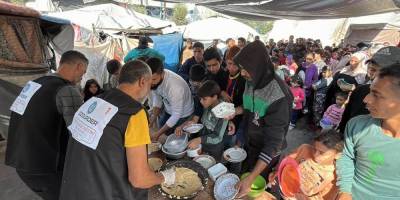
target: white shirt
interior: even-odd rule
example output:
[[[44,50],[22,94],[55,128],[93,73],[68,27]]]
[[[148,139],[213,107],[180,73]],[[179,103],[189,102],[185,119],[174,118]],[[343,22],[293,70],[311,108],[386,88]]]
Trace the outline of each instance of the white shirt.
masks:
[[[166,112],[172,116],[166,121],[167,127],[174,127],[180,118],[184,118],[190,116],[194,111],[194,104],[191,92],[189,87],[182,77],[171,71],[164,69],[164,78],[162,82],[156,90],[151,91],[153,99],[153,107],[161,108],[163,104]]]

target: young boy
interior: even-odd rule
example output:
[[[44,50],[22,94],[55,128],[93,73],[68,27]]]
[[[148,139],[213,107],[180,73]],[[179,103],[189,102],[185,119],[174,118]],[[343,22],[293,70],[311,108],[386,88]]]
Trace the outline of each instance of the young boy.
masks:
[[[295,194],[295,198],[286,198],[290,199],[325,200],[334,200],[338,194],[339,189],[336,185],[335,163],[340,156],[343,149],[343,142],[339,133],[332,129],[325,132],[323,132],[315,138],[312,145],[307,144],[303,144],[288,156],[296,160],[299,165],[299,170],[302,178],[300,180],[300,193]],[[276,173],[269,176],[269,181],[273,184],[276,177]]]
[[[119,73],[120,73],[122,67],[121,63],[117,60],[116,59],[112,59],[106,63],[106,68],[109,74],[109,76],[108,83],[104,84],[103,86],[104,90],[109,90],[113,88],[116,88],[118,84]]]
[[[200,144],[202,144],[202,150],[207,153],[214,157],[217,161],[221,161],[222,156],[224,148],[224,144],[223,140],[228,131],[228,120],[219,118],[217,118],[211,110],[221,102],[220,97],[221,89],[215,81],[205,81],[198,90],[198,96],[203,107],[204,108],[202,117],[201,118],[201,122],[204,126],[200,133],[200,136],[191,140],[188,145],[192,149],[196,148]]]
[[[176,128],[175,131],[176,135],[181,135],[183,127],[188,126],[188,125],[198,123],[203,114],[203,108],[200,102],[200,98],[198,96],[198,91],[201,85],[204,81],[206,75],[206,71],[204,67],[203,66],[199,64],[195,64],[190,68],[189,77],[189,84],[194,102],[194,111],[190,119],[185,122],[181,125]]]

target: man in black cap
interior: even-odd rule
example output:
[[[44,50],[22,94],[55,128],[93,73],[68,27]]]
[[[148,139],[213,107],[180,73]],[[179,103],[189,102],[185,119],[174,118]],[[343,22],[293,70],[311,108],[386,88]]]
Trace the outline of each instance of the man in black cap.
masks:
[[[165,59],[164,55],[163,55],[157,51],[149,47],[148,42],[152,40],[151,39],[145,36],[143,36],[139,38],[139,46],[133,49],[125,56],[124,61],[126,63],[132,60],[139,59],[137,58],[142,58],[142,60],[146,60],[148,58],[154,57],[159,59],[163,61],[163,63]]]
[[[381,68],[389,66],[396,63],[400,63],[400,48],[392,46],[382,48],[375,53],[372,58],[366,61],[368,65],[368,78],[370,79],[368,83],[363,85],[358,86],[351,94],[349,101],[346,107],[341,120],[339,127],[340,132],[344,133],[345,128],[348,121],[352,118],[356,116],[366,114],[370,114],[366,107],[366,105],[363,101],[370,91],[370,87],[372,82],[375,78],[377,73]]]

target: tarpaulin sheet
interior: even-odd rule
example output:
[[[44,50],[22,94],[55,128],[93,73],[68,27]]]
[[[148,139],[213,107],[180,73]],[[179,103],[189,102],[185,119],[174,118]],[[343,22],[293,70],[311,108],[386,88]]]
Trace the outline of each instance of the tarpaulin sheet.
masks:
[[[198,0],[159,0],[157,1],[183,3],[195,3],[199,5],[205,6],[218,12],[240,18],[244,18],[258,20],[285,19],[293,19],[298,20],[313,19],[344,18],[368,15],[397,11],[400,11],[400,0],[323,0],[269,0],[265,1],[247,0],[206,0],[202,1]]]
[[[79,51],[83,53],[89,60],[89,62],[87,70],[83,77],[81,83],[81,85],[83,88],[87,80],[92,79],[96,79],[101,86],[108,82],[108,73],[106,68],[106,64],[109,60],[114,59],[120,60],[124,55],[118,39],[113,38],[103,43],[94,42],[88,45],[79,42],[75,42],[75,46],[74,49]]]
[[[184,34],[184,38],[190,38],[196,41],[200,41],[204,43],[211,43],[211,41],[215,39],[219,39],[224,41],[229,38],[237,39],[238,37],[242,37],[248,40],[253,40],[254,36],[260,35],[256,30],[245,24],[235,20],[221,17],[211,17],[206,19],[193,22],[189,24],[185,27]]]
[[[151,36],[154,45],[153,48],[165,56],[165,67],[170,70],[176,72],[180,59],[180,53],[182,49],[183,38],[182,34],[178,33],[174,34],[172,34],[156,36]]]

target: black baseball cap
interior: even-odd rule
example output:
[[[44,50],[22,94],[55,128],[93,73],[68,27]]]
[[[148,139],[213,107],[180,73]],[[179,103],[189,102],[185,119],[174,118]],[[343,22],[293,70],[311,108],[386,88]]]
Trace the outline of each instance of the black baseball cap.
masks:
[[[388,47],[384,47],[380,49],[373,55],[371,59],[367,60],[366,63],[373,63],[379,65],[379,67],[385,67],[398,63],[400,64],[400,48],[398,47],[390,46]]]

